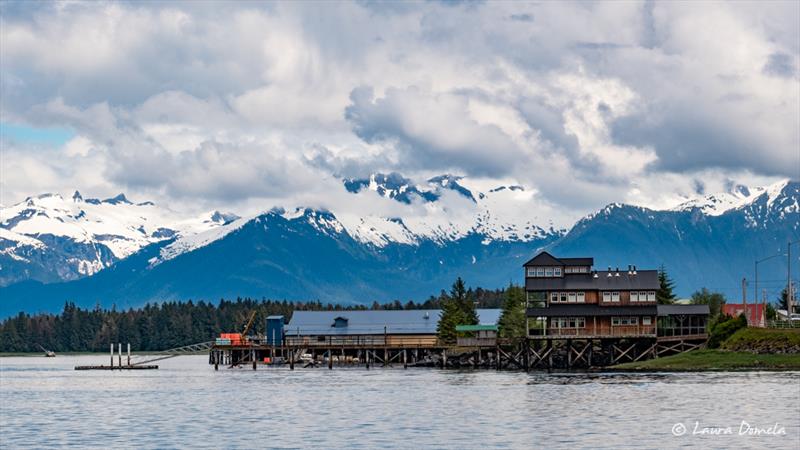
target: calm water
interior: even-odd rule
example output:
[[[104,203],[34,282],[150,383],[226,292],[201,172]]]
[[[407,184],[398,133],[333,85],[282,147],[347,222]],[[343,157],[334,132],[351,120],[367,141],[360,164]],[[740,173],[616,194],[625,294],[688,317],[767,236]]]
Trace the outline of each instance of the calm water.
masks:
[[[0,358],[0,447],[12,449],[32,447],[127,448],[257,448],[278,447],[301,448],[570,448],[671,448],[675,447],[800,449],[800,373],[731,373],[636,375],[553,375],[487,371],[444,371],[436,369],[307,369],[213,370],[202,356],[160,361],[160,370],[127,372],[73,371],[73,365],[105,363],[102,356]],[[784,435],[739,436],[742,420],[761,429],[777,423],[786,430]],[[692,435],[696,421],[702,427],[732,428],[729,435]],[[675,437],[672,430],[678,422],[689,427],[685,435]]]

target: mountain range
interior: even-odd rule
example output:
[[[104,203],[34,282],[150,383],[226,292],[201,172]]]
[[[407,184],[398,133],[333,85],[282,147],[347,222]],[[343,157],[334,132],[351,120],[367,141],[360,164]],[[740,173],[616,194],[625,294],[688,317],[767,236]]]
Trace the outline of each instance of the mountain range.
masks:
[[[676,283],[677,292],[684,296],[701,287],[733,290],[744,276],[751,276],[754,259],[776,253],[789,240],[797,240],[800,223],[800,183],[786,180],[766,187],[752,188],[736,185],[728,192],[701,196],[664,211],[616,203],[582,218],[570,227],[554,224],[546,210],[533,204],[531,191],[515,184],[479,189],[464,178],[444,174],[417,184],[397,173],[341,180],[355,200],[374,193],[410,207],[425,208],[426,214],[390,217],[298,208],[291,210],[273,209],[247,218],[215,211],[188,217],[149,202],[133,203],[123,195],[103,200],[44,194],[0,210],[0,317],[24,311],[58,311],[67,300],[86,306],[100,305],[126,307],[162,300],[214,299],[242,296],[354,303],[428,298],[461,275],[470,285],[495,288],[522,281],[521,264],[542,248],[561,256],[595,256],[596,267],[635,265],[645,269],[665,265]],[[763,270],[786,274],[785,262],[777,261]],[[452,212],[452,203],[464,202],[468,214]]]

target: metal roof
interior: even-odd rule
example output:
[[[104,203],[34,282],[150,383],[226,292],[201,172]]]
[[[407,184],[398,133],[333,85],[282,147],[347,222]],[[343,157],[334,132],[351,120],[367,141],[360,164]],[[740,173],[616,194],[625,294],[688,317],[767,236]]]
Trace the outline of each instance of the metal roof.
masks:
[[[498,331],[498,325],[456,325],[456,331],[463,332],[486,331]]]
[[[592,257],[562,258],[557,258],[545,251],[538,254],[523,265],[524,266],[592,266],[594,261]]]
[[[370,310],[348,311],[295,311],[289,323],[285,327],[286,336],[321,335],[358,335],[393,334],[436,334],[436,328],[442,310]],[[501,309],[477,309],[480,325],[493,325],[497,323],[501,314]],[[333,327],[336,318],[347,319],[346,326]]]
[[[709,315],[710,313],[709,305],[680,305],[674,304],[672,305],[657,305],[658,316],[683,315]]]
[[[568,290],[574,289],[593,290],[659,290],[658,270],[639,270],[636,275],[630,275],[624,271],[620,271],[618,277],[616,271],[596,271],[597,277],[595,278],[593,273],[579,274],[567,274],[561,277],[526,278],[526,290],[533,291]]]
[[[572,305],[552,305],[546,308],[527,308],[527,316],[532,317],[551,317],[574,316],[635,316],[656,315],[657,311],[656,306],[598,306],[594,304],[576,304]]]

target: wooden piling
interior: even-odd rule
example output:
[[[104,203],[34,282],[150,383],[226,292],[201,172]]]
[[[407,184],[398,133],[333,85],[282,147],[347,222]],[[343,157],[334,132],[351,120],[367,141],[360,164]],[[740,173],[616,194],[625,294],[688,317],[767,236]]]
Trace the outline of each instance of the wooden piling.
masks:
[[[403,349],[403,365],[404,369],[407,369],[407,354],[405,349]]]

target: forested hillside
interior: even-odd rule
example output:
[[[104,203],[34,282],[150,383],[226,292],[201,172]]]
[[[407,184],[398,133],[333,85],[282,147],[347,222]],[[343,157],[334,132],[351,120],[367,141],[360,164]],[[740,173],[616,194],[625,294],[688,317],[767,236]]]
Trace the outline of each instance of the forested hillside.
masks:
[[[442,291],[439,296],[433,296],[421,303],[396,301],[391,303],[366,305],[343,305],[317,302],[294,302],[250,299],[222,300],[217,304],[202,302],[167,302],[159,304],[148,304],[143,307],[121,311],[101,308],[83,309],[72,303],[66,303],[62,312],[58,314],[41,313],[33,315],[22,313],[0,322],[0,352],[40,352],[39,345],[56,352],[73,351],[107,351],[109,343],[130,343],[134,351],[157,351],[211,340],[221,332],[239,332],[253,311],[257,312],[253,333],[263,333],[264,321],[268,315],[284,315],[288,322],[294,310],[425,309],[437,309],[448,294]],[[486,290],[478,288],[468,290],[467,295],[481,307],[496,308],[500,305],[504,290]]]

